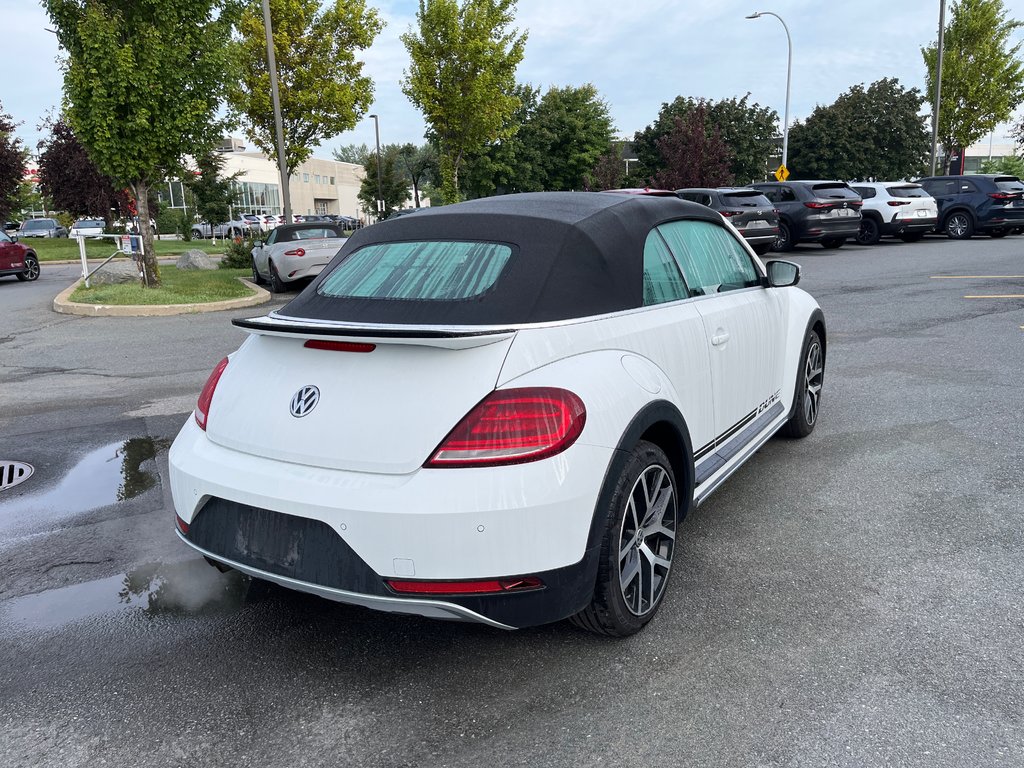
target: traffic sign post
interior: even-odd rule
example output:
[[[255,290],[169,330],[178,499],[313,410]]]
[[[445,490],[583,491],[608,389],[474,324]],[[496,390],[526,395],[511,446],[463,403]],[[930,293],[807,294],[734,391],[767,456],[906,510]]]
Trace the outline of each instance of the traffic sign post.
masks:
[[[780,182],[785,182],[791,174],[788,169],[784,164],[780,164],[774,173],[775,178]]]

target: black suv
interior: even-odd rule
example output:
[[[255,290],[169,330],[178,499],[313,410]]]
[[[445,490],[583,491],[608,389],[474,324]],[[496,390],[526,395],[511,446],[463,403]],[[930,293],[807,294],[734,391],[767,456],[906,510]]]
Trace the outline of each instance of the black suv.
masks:
[[[993,237],[1002,237],[1024,226],[1024,185],[1018,177],[1005,175],[952,175],[921,178],[917,181],[937,201],[939,220],[938,230],[953,239],[967,239],[977,232],[986,233]]]
[[[730,222],[747,241],[758,255],[764,255],[773,247],[779,236],[779,217],[772,204],[760,191],[750,188],[728,187],[726,188],[692,188],[676,190],[676,194],[684,200],[700,203],[718,212]]]
[[[862,199],[849,185],[840,181],[791,181],[756,183],[750,186],[761,191],[772,202],[780,217],[780,234],[774,249],[786,252],[801,242],[818,242],[825,248],[838,248],[849,238],[855,237],[860,229]]]

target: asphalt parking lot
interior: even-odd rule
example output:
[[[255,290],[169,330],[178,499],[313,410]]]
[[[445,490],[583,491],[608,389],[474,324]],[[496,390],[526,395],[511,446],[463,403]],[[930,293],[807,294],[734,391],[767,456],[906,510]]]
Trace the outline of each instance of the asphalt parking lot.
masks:
[[[162,318],[86,318],[53,314],[48,303],[75,278],[75,267],[46,267],[36,284],[0,279],[0,458],[31,462],[37,475],[0,497],[0,765],[469,766],[1019,766],[1024,764],[1024,500],[1024,407],[1024,236],[826,249],[804,245],[788,256],[803,267],[801,286],[817,297],[827,317],[829,346],[821,422],[806,441],[772,440],[684,524],[668,601],[645,632],[625,640],[598,639],[564,624],[514,632],[370,612],[219,574],[185,549],[173,535],[165,449],[188,414],[211,368],[244,337],[228,320],[269,309]]]

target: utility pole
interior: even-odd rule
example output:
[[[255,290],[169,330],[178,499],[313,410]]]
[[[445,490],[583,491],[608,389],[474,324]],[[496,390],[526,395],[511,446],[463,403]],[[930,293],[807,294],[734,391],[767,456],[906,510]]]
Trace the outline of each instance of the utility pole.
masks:
[[[946,0],[940,0],[940,7],[937,52],[936,69],[936,81],[933,114],[932,119],[932,134],[930,176],[936,175],[938,129],[940,109],[943,52],[944,42],[944,23]]]
[[[368,116],[373,119],[375,123],[376,156],[377,176],[377,216],[378,222],[382,218],[384,211],[384,200],[382,188],[381,156],[380,149],[379,122],[379,117],[375,113]]]

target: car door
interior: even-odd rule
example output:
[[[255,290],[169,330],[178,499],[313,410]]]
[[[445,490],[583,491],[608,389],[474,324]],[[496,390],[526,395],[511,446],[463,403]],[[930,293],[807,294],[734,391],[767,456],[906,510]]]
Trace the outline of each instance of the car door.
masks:
[[[21,261],[21,251],[4,232],[0,232],[0,272],[8,271],[14,268],[13,263]]]
[[[943,179],[926,179],[920,182],[925,191],[933,197],[937,203],[939,216],[941,217],[951,204],[957,200],[958,194],[958,190],[956,182],[951,179]]]
[[[278,230],[274,229],[269,234],[263,245],[254,249],[254,257],[259,273],[269,279],[270,274],[269,265],[269,255],[273,244],[277,242],[280,234]]]
[[[661,225],[659,229],[678,259],[691,294],[697,298],[694,304],[703,321],[711,368],[716,447],[722,463],[738,453],[747,442],[781,414],[783,308],[781,295],[764,287],[760,272],[744,246],[724,227],[705,221],[680,221]]]

